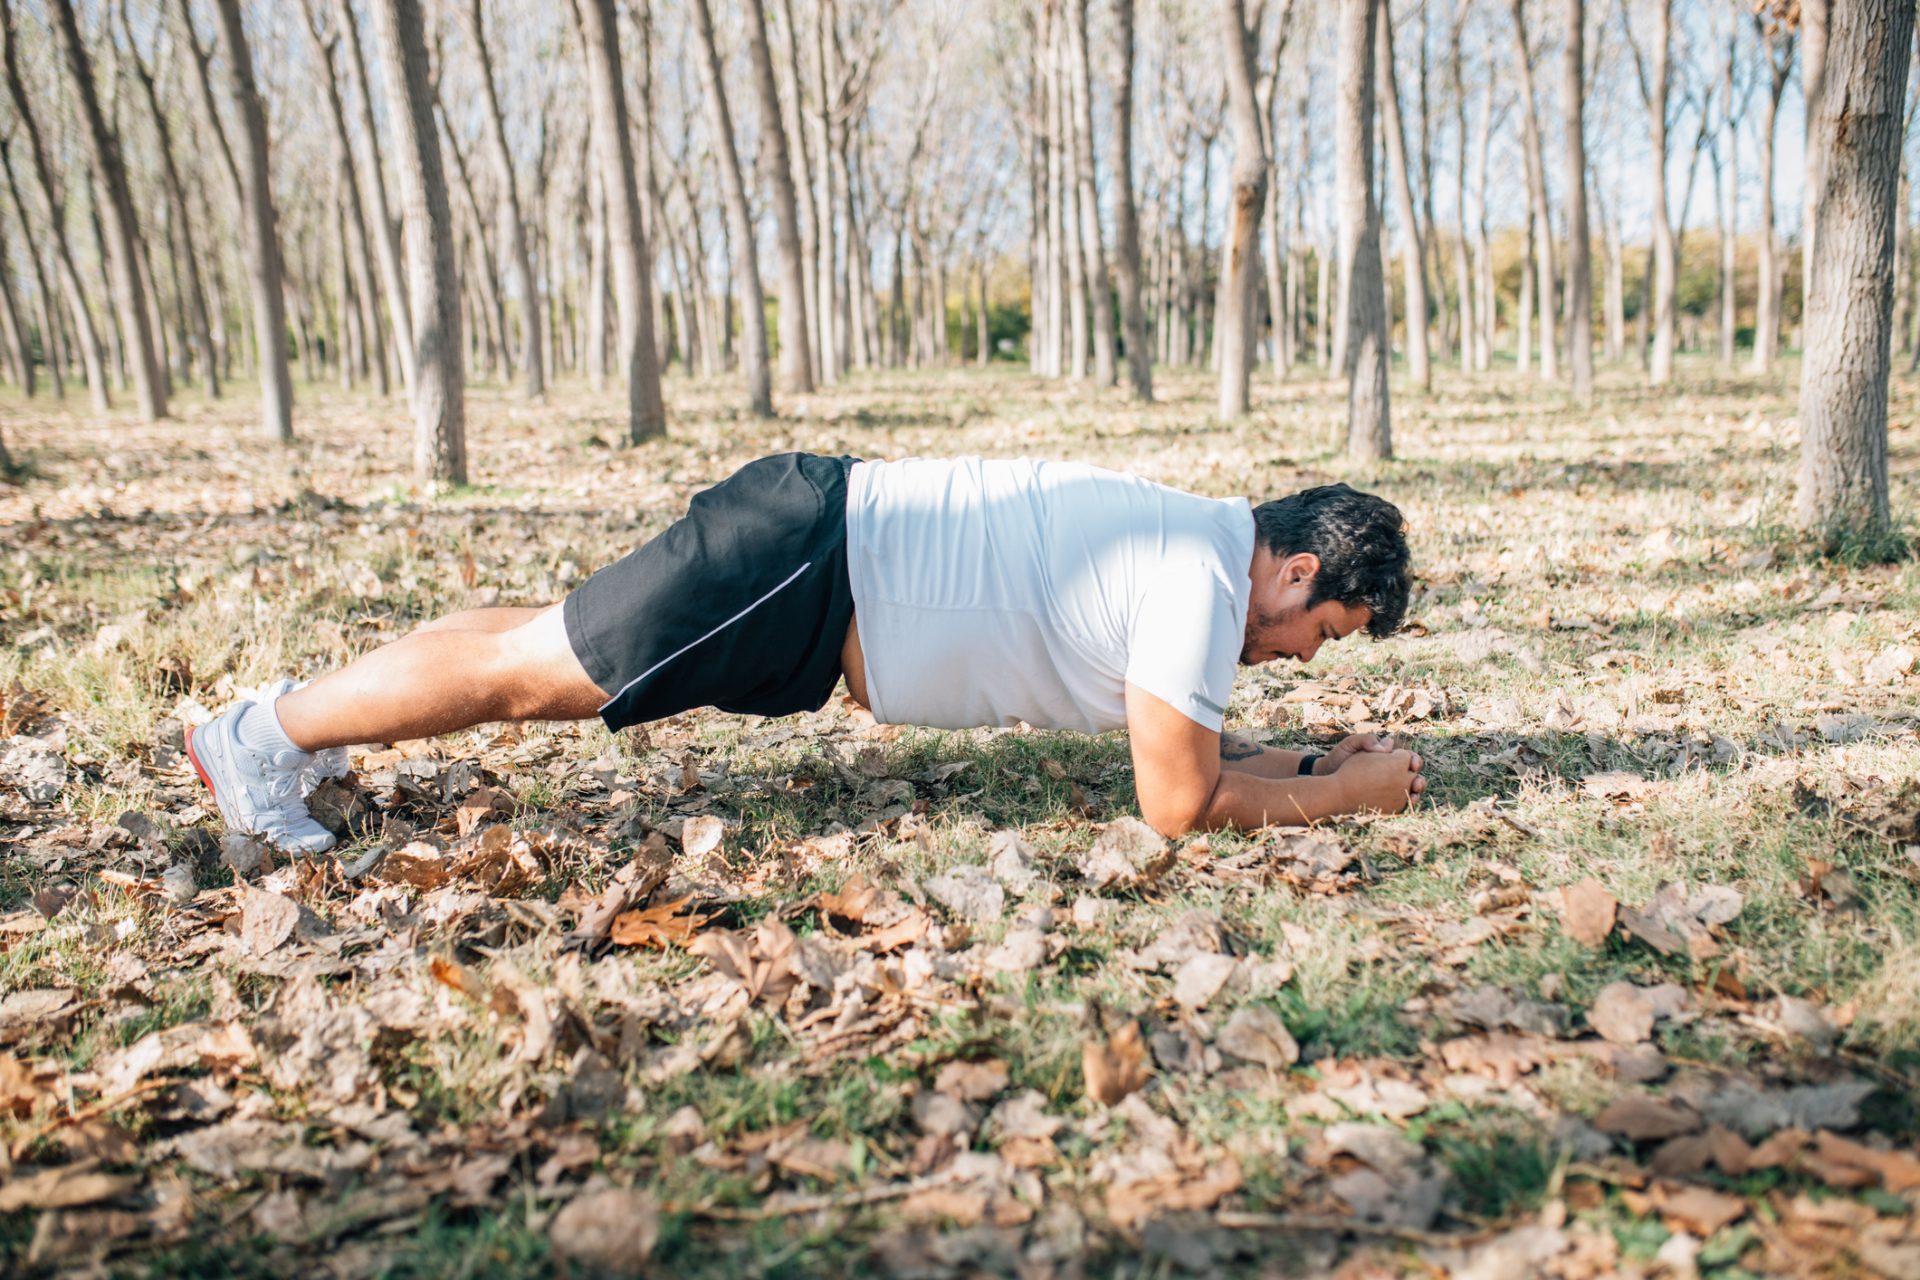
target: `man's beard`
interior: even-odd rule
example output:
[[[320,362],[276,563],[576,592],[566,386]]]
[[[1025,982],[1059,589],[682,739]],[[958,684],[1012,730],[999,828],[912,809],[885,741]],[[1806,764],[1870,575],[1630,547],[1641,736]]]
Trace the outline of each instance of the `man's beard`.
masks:
[[[1241,665],[1256,665],[1254,642],[1251,637],[1255,635],[1263,636],[1275,628],[1287,625],[1303,615],[1306,607],[1301,604],[1276,612],[1264,612],[1250,607],[1248,632],[1249,638],[1245,640],[1239,660]]]

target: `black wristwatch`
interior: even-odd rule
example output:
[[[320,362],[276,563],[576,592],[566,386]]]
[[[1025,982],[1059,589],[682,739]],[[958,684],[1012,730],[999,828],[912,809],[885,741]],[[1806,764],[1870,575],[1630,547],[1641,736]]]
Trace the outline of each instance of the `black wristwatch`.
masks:
[[[1320,754],[1307,754],[1301,758],[1297,771],[1299,776],[1308,776],[1313,775],[1315,767],[1325,757]]]

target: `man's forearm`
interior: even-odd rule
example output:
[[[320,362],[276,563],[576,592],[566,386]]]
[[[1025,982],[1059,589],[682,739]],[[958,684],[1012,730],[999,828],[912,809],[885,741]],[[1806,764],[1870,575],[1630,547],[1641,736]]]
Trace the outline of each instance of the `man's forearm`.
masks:
[[[1305,757],[1305,753],[1261,746],[1236,733],[1222,732],[1220,743],[1221,770],[1270,779],[1292,778],[1298,776],[1300,764]]]
[[[1264,777],[1223,768],[1200,825],[1207,829],[1234,828],[1248,830],[1271,825],[1305,825],[1351,811],[1344,784],[1337,775]],[[1275,751],[1272,755],[1294,754]]]

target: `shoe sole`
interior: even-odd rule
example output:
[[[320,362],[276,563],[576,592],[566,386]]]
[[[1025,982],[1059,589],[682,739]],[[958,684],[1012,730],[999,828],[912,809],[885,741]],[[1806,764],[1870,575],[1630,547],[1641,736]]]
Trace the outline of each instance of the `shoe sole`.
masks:
[[[184,745],[186,753],[196,773],[218,805],[218,799],[211,779],[199,759],[193,745],[194,727],[188,727],[185,732]]]

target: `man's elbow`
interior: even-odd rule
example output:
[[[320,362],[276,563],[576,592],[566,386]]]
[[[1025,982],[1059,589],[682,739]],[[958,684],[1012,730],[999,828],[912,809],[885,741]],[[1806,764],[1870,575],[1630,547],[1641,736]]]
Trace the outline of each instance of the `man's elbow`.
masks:
[[[1211,819],[1214,802],[1214,792],[1201,796],[1141,797],[1140,804],[1143,820],[1162,836],[1170,840],[1211,829],[1214,824]]]

